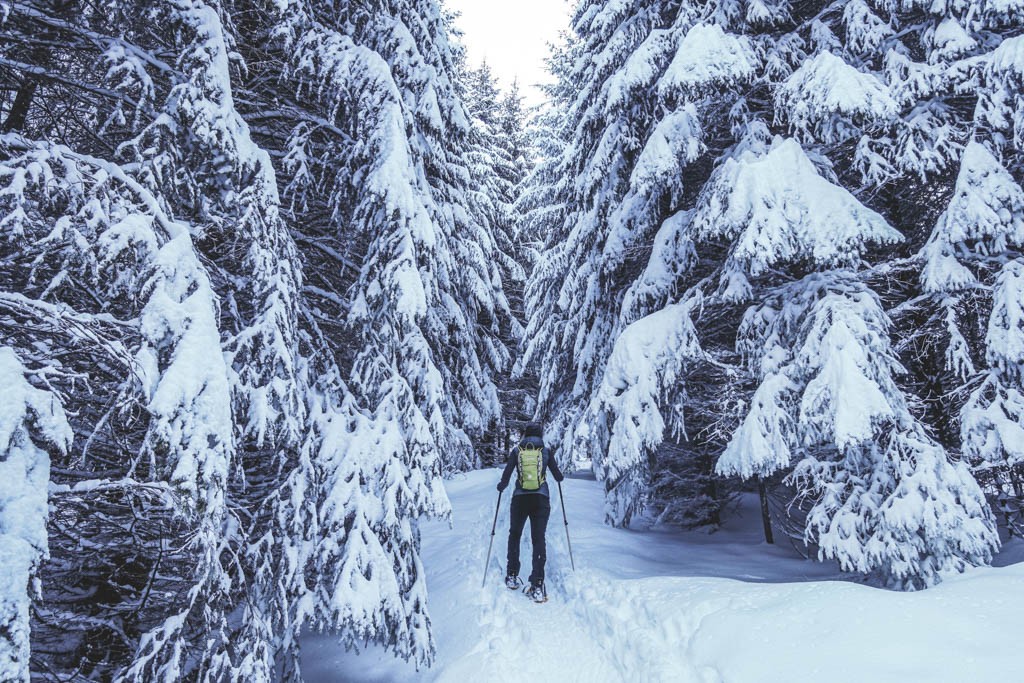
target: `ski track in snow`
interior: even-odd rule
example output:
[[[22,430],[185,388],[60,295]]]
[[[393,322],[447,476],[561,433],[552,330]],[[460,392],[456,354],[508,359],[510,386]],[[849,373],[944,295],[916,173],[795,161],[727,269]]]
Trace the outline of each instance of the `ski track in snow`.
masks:
[[[1024,658],[1019,653],[1019,606],[1024,603],[1024,562],[1002,569],[978,569],[922,593],[902,594],[867,587],[848,580],[832,565],[803,560],[785,543],[771,547],[763,542],[757,510],[749,504],[718,533],[614,529],[603,525],[601,486],[595,482],[568,478],[564,484],[577,571],[571,572],[556,488],[548,530],[548,603],[539,605],[503,586],[509,501],[504,495],[485,587],[479,585],[494,513],[496,470],[471,473],[447,484],[454,506],[453,524],[424,524],[423,558],[428,576],[431,615],[438,649],[435,666],[419,672],[374,646],[357,653],[345,652],[331,636],[307,635],[303,642],[303,676],[310,682],[432,681],[462,683],[473,681],[676,681],[683,683],[789,683],[796,681],[973,683],[1024,680]],[[1017,542],[999,558],[1005,562],[1024,560],[1024,548]],[[530,542],[526,531],[522,549],[524,580],[529,572]]]

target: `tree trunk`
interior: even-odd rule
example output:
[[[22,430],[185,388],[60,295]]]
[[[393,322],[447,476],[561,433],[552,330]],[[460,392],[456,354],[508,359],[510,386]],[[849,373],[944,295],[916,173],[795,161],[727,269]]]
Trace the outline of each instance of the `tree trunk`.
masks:
[[[766,486],[762,478],[758,476],[758,489],[760,500],[762,518],[766,542],[769,544],[774,544],[773,531],[772,532],[771,521]]]
[[[38,85],[37,81],[34,77],[26,76],[24,82],[18,90],[10,111],[0,130],[4,133],[19,131],[23,129],[27,120],[27,115],[33,98]]]
[[[40,77],[30,73],[25,73],[8,115],[0,127],[0,133],[7,133],[15,131],[22,131],[27,123],[28,115],[33,100],[40,83]],[[56,0],[49,8],[49,14],[72,23],[78,10],[78,0]],[[52,63],[52,48],[47,44],[37,44],[30,49],[27,60],[30,64],[46,68]],[[35,36],[43,43],[60,39],[47,29],[35,31]]]

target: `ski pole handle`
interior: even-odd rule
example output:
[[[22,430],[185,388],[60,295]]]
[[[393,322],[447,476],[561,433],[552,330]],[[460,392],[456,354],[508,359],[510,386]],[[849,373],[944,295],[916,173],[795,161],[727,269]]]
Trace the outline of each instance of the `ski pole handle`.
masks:
[[[501,498],[503,494],[503,491],[499,491],[498,501],[497,502],[487,554],[481,588],[482,588],[486,585],[487,568],[489,565],[489,560],[491,553],[496,529],[496,525],[500,508]]]

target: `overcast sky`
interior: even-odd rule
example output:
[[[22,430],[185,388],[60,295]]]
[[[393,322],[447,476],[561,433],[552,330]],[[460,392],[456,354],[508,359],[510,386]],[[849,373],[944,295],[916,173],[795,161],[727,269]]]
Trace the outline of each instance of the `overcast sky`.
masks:
[[[476,68],[485,58],[497,76],[503,88],[507,88],[514,79],[518,79],[529,104],[539,103],[544,98],[532,85],[550,80],[545,71],[544,59],[548,53],[548,44],[557,41],[559,32],[567,28],[572,4],[567,0],[444,0],[447,7],[462,14],[457,23],[464,33],[462,40],[466,46],[470,64]]]

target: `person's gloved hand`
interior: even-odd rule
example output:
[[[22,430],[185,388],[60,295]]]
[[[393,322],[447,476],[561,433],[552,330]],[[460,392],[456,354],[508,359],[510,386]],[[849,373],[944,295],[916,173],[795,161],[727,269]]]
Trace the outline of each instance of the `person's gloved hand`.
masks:
[[[506,489],[507,485],[507,484],[500,481],[499,481],[497,485],[497,490],[498,492],[502,492]]]
[[[561,483],[564,479],[564,475],[557,475],[555,476],[556,482]]]

